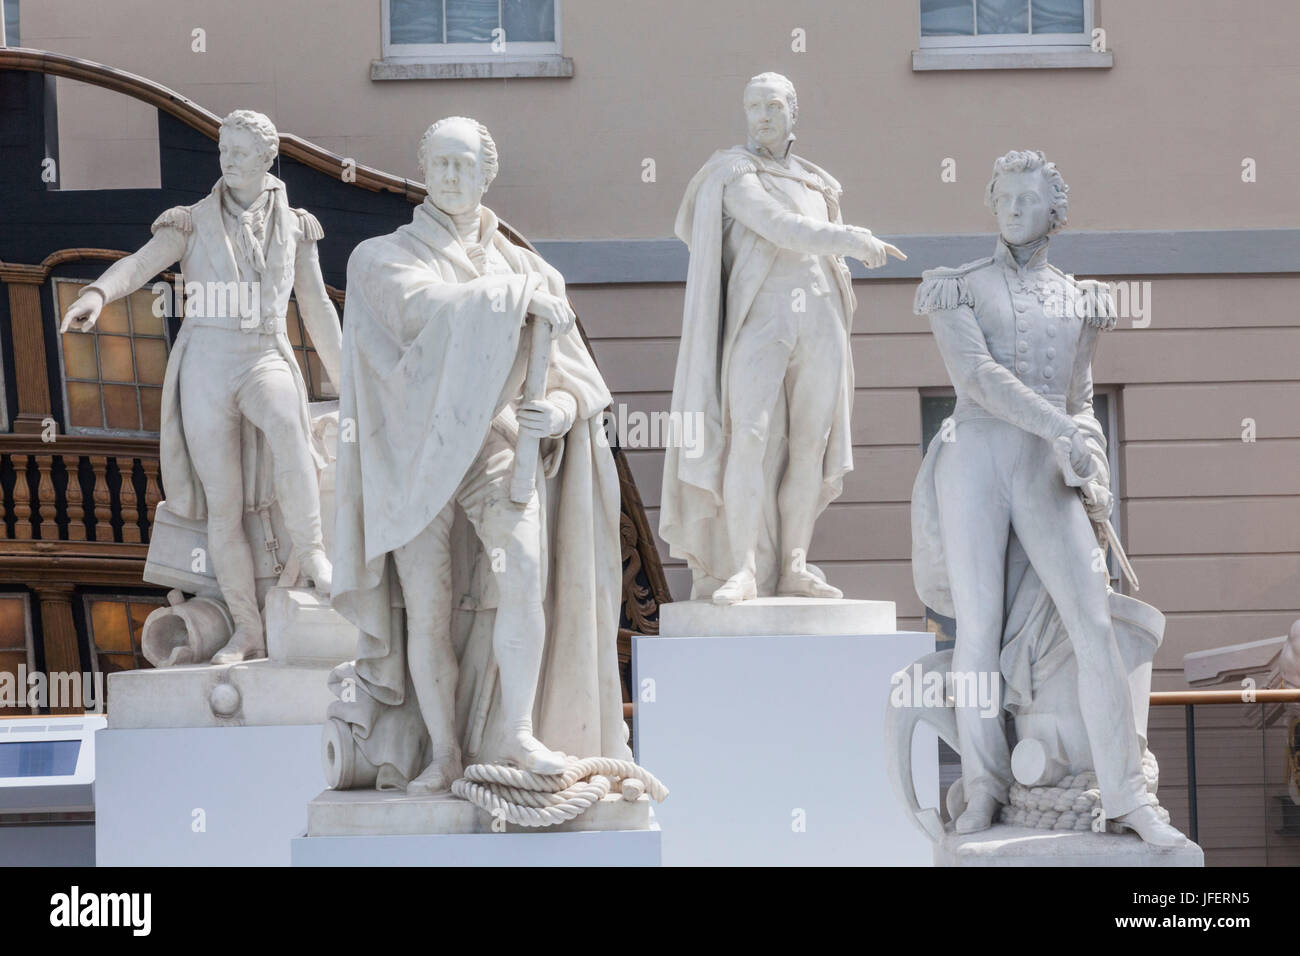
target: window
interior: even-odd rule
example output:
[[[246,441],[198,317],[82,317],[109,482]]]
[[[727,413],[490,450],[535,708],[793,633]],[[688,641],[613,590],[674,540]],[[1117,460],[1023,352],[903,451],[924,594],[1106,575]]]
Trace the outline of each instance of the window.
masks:
[[[84,600],[93,664],[96,671],[106,676],[114,672],[151,667],[141,649],[141,634],[144,622],[149,614],[167,603],[162,596],[142,595],[85,595]]]
[[[3,25],[4,31],[3,46],[14,47],[22,46],[19,31],[19,0],[3,0]]]
[[[338,399],[337,387],[325,375],[316,351],[311,344],[294,300],[290,299],[286,312],[286,330],[301,372],[307,387],[309,400],[314,402]]]
[[[920,0],[920,47],[913,55],[913,69],[1031,68],[1042,67],[1054,68],[1080,66],[1110,67],[1111,53],[1093,50],[1094,0]]]
[[[72,331],[62,334],[60,354],[65,390],[65,418],[68,431],[75,433],[108,433],[155,434],[160,430],[161,394],[168,353],[166,318],[153,314],[156,298],[148,286],[123,299],[105,305],[94,328],[89,333]],[[84,280],[54,279],[57,314],[61,317],[87,284]]]
[[[166,329],[167,318],[154,315],[155,297],[149,285],[129,296],[106,305],[91,333],[70,331],[61,335],[61,355],[65,391],[65,419],[68,432],[90,434],[102,433],[156,435],[160,430],[162,385],[169,351]],[[337,399],[337,388],[326,378],[293,299],[289,300],[286,317],[286,330],[312,402]],[[89,282],[78,279],[55,279],[57,315],[62,316]],[[184,298],[177,296],[177,304],[183,312]]]
[[[28,595],[10,592],[0,594],[0,674],[13,675],[2,679],[7,683],[11,679],[14,699],[9,699],[8,694],[0,698],[0,714],[14,714],[20,712],[37,712],[37,708],[27,708],[18,703],[25,700],[30,685],[26,682],[27,676],[35,672],[35,656]]]
[[[383,60],[372,63],[372,79],[414,79],[511,76],[572,76],[572,62],[560,55],[560,0],[383,0]]]

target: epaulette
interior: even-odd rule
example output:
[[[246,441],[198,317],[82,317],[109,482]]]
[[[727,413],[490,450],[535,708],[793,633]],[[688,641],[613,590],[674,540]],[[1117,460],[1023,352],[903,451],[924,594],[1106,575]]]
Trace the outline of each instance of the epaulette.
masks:
[[[1102,330],[1110,330],[1116,326],[1118,317],[1113,297],[1108,283],[1095,280],[1074,280],[1082,298],[1082,314],[1084,321]]]
[[[924,271],[914,299],[914,314],[926,315],[936,311],[955,309],[961,305],[975,305],[964,278],[970,273],[993,262],[992,257],[986,257],[955,268],[939,267]]]
[[[158,216],[151,226],[151,232],[156,233],[160,228],[167,227],[176,228],[187,235],[193,231],[192,215],[188,206],[177,206],[168,209]]]
[[[724,182],[730,184],[744,175],[756,173],[758,169],[757,165],[751,160],[741,158],[733,162],[727,170]]]
[[[304,209],[295,209],[294,211],[299,218],[300,224],[306,241],[317,241],[324,237],[323,228],[316,217]]]

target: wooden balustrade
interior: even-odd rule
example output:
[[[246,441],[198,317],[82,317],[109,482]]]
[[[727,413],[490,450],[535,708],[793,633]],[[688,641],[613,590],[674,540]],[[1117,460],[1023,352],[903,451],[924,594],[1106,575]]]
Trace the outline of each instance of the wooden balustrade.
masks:
[[[32,547],[44,551],[46,542],[62,541],[141,546],[147,543],[155,506],[162,497],[157,441],[59,434],[53,442],[43,442],[38,435],[0,435],[0,481],[4,494],[4,540],[31,543]]]

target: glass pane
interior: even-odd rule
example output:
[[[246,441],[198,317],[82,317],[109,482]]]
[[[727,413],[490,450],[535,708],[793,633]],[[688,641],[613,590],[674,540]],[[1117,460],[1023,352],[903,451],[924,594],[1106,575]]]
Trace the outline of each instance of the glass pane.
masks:
[[[104,385],[103,389],[106,423],[107,428],[134,430],[141,429],[136,387],[129,385]]]
[[[140,635],[145,621],[149,614],[163,605],[162,601],[151,602],[147,601],[139,602],[133,600],[128,603],[128,612],[135,649],[139,651],[140,643]]]
[[[504,29],[506,42],[548,42],[554,40],[554,0],[502,0],[502,25]]]
[[[974,28],[973,3],[969,0],[921,0],[921,32],[923,36],[946,36],[951,35],[968,36],[973,34]]]
[[[161,428],[161,404],[162,388],[142,387],[140,391],[140,400],[142,416],[141,428],[146,431],[159,432]]]
[[[491,31],[499,26],[498,0],[445,0],[447,24],[447,42],[452,43],[489,42],[493,39]]]
[[[1085,0],[1032,0],[1032,27],[1034,33],[1083,33],[1085,28],[1084,6]]]
[[[105,653],[98,656],[100,670],[105,676],[105,681],[107,685],[107,676],[112,673],[136,669],[137,665],[136,659],[133,654],[114,653],[110,654]]]
[[[132,646],[127,621],[127,609],[123,602],[115,600],[98,600],[90,602],[92,637],[97,649],[109,651],[132,651]]]
[[[26,650],[22,651],[0,651],[0,672],[6,672],[17,675],[19,665],[28,665]],[[26,686],[15,686],[15,695],[22,699],[26,691]]]
[[[6,43],[8,47],[16,47],[21,46],[21,39],[19,29],[19,0],[4,0],[4,12]]]
[[[26,601],[20,597],[0,598],[0,646],[7,649],[20,648],[25,654],[26,640]]]
[[[99,376],[95,348],[95,335],[71,331],[61,335],[66,377],[96,380]]]
[[[156,296],[146,287],[134,293],[129,297],[129,310],[134,332],[139,335],[163,336],[165,318],[154,315],[155,303],[162,299],[160,310],[165,303],[165,297]]]
[[[981,35],[990,34],[1007,34],[1028,33],[1029,25],[1029,6],[1027,0],[977,0],[977,33]]]
[[[310,351],[307,356],[310,375],[308,382],[309,393],[312,400],[320,400],[324,395],[323,381],[324,377],[321,364],[316,351]]]
[[[98,342],[101,372],[104,381],[119,382],[135,382],[135,374],[132,358],[131,340],[128,336],[101,335]]]
[[[48,740],[38,741],[0,743],[0,778],[60,776],[69,776],[75,773],[81,744],[81,740]]]
[[[125,301],[120,299],[104,306],[98,319],[95,327],[99,332],[129,334],[129,329]]]
[[[922,396],[922,449],[928,449],[930,443],[941,428],[943,421],[951,415],[955,407],[956,398],[954,394],[947,396]]]
[[[396,44],[426,44],[443,42],[442,0],[390,0],[390,42]]]
[[[59,281],[54,284],[58,294],[58,304],[60,321],[65,312],[78,297],[85,284],[65,281]]]
[[[292,345],[302,346],[304,335],[295,301],[290,300],[286,312],[286,333]]]
[[[97,384],[69,382],[67,386],[68,400],[68,418],[70,427],[102,428],[104,423],[101,405],[100,388]]]
[[[134,342],[137,380],[142,384],[159,385],[163,382],[167,360],[167,354],[164,342],[161,338],[136,338]]]

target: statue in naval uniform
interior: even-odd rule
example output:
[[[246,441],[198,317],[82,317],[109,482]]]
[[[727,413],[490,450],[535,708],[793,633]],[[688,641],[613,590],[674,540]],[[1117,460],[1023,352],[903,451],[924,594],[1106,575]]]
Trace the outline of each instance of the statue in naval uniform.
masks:
[[[856,257],[873,269],[884,265],[888,255],[906,258],[897,248],[874,237],[868,229],[841,223],[839,184],[826,171],[791,152],[798,109],[793,83],[777,73],[763,73],[749,80],[743,99],[749,135],[747,144],[716,152],[689,184],[676,220],[676,234],[691,248],[682,329],[672,400],[673,419],[690,416],[700,422],[698,446],[687,454],[671,439],[666,450],[659,530],[674,557],[685,558],[693,573],[693,596],[725,605],[772,594],[820,598],[843,597],[805,557],[817,518],[842,489],[843,476],[853,468],[849,423],[854,379],[849,343],[855,300],[844,256]]]
[[[318,471],[327,463],[312,439],[306,387],[286,333],[286,309],[292,292],[326,374],[336,384],[340,377],[341,328],[321,275],[316,243],[324,234],[314,215],[288,206],[284,183],[268,172],[279,150],[279,135],[266,115],[238,109],[223,119],[218,137],[222,175],[208,196],[193,205],[169,208],[152,224],[153,238],[141,249],[115,263],[97,280],[87,286],[65,314],[60,332],[91,330],[105,304],[130,294],[179,259],[186,282],[186,316],[167,365],[163,390],[160,441],[161,475],[171,513],[206,524],[212,569],[235,627],[229,642],[211,658],[218,665],[266,655],[251,549],[243,524],[244,512],[277,504],[302,575],[328,594],[332,570],[322,543]]]
[[[993,256],[958,268],[928,270],[916,295],[915,312],[927,315],[957,396],[952,441],[938,435],[928,451],[913,493],[913,570],[917,590],[927,605],[958,620],[952,667],[954,674],[998,674],[1007,609],[1009,544],[1025,557],[1059,615],[1077,664],[1078,701],[1106,818],[1158,846],[1179,846],[1186,838],[1162,819],[1145,787],[1127,674],[1117,644],[1108,596],[1109,576],[1094,562],[1099,542],[1094,525],[1107,521],[1112,507],[1104,435],[1093,410],[1092,356],[1098,330],[1115,324],[1108,290],[1094,282],[1077,282],[1047,263],[1049,236],[1065,225],[1069,191],[1056,168],[1037,151],[1014,151],[996,160],[986,199],[999,224],[1000,236]],[[966,806],[954,823],[959,834],[986,829],[1007,799],[1013,771],[1000,708],[994,717],[982,715],[980,702],[957,703],[956,714]]]

